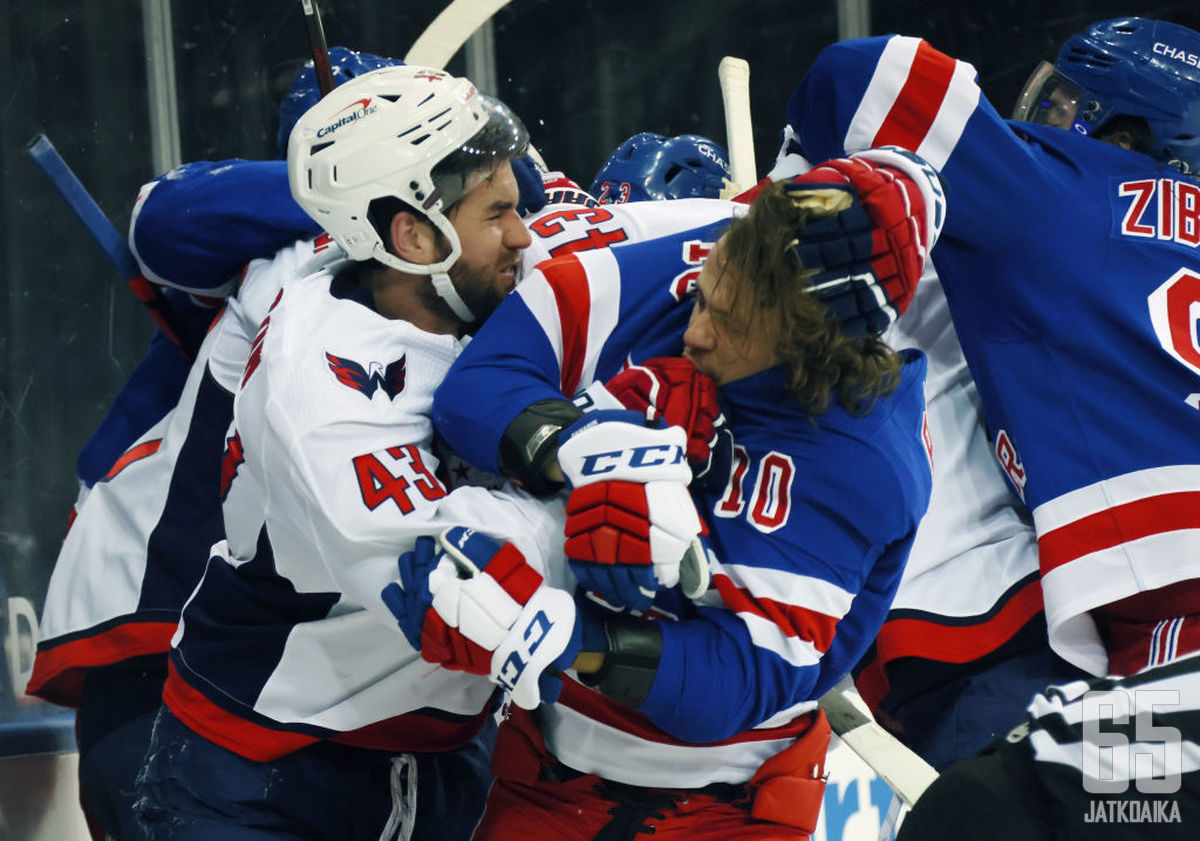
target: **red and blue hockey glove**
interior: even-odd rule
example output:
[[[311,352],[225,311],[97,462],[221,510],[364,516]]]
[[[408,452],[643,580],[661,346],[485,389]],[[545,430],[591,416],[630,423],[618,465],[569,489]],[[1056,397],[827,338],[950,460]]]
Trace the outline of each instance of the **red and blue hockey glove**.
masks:
[[[446,668],[485,675],[490,672],[492,652],[483,648],[461,634],[456,627],[450,626],[433,609],[433,595],[430,589],[430,576],[444,557],[433,537],[422,536],[417,539],[413,550],[400,555],[398,559],[398,579],[388,584],[381,592],[382,600],[396,618],[401,630],[408,641],[427,661],[440,664]]]
[[[879,335],[908,307],[925,266],[927,237],[925,200],[918,185],[904,172],[861,158],[830,160],[786,183],[783,188],[797,206],[811,208],[815,216],[796,233],[795,250],[805,267],[819,270],[813,281],[812,294],[824,302],[841,324],[843,331],[852,336]]]
[[[484,674],[510,694],[514,703],[529,710],[554,701],[561,690],[560,671],[570,667],[581,648],[582,631],[576,620],[575,602],[569,593],[544,584],[542,576],[528,564],[520,551],[511,543],[502,544],[476,530],[453,526],[440,535],[438,562],[427,578],[432,600],[421,636],[423,658],[450,668],[466,668]],[[486,666],[479,668],[474,657],[462,661],[463,641],[469,644],[465,650],[486,653]],[[441,628],[447,629],[451,645],[441,645]]]
[[[685,456],[686,433],[679,427],[648,428],[642,415],[634,411],[602,410],[591,412],[559,434],[558,462],[571,490],[566,509],[565,552],[580,585],[616,609],[627,608],[642,610],[649,607],[658,588],[678,585],[680,564],[701,531],[700,519],[686,487],[693,477]]]

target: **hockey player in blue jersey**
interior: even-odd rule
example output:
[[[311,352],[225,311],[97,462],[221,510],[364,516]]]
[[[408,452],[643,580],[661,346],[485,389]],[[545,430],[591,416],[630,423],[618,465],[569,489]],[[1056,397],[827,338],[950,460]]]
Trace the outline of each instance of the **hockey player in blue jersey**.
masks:
[[[905,158],[887,156],[818,168],[803,182],[766,189],[745,218],[673,236],[544,262],[481,330],[437,393],[434,417],[449,440],[471,457],[545,489],[558,467],[569,483],[567,549],[576,580],[606,604],[639,607],[643,614],[594,612],[585,598],[576,613],[582,637],[568,644],[541,642],[535,661],[519,666],[514,711],[502,727],[494,764],[498,778],[476,838],[592,837],[606,826],[718,838],[790,838],[815,826],[819,787],[813,800],[811,702],[851,667],[881,622],[929,494],[929,457],[921,437],[923,358],[915,351],[898,358],[874,337],[909,301],[899,277],[915,282],[926,232],[934,230],[934,205],[883,163],[912,166]],[[673,530],[673,510],[657,508],[653,483],[675,469],[676,459],[621,458],[625,449],[665,452],[682,444],[643,426],[642,415],[583,414],[564,398],[580,394],[603,406],[606,391],[586,387],[596,377],[617,386],[645,361],[664,405],[672,401],[661,355],[680,352],[717,383],[735,445],[732,469],[717,482],[696,482],[692,497],[710,525],[712,588],[683,597],[696,583],[683,561],[672,580],[659,569],[655,534]],[[796,227],[807,218],[791,199],[832,185],[908,196],[892,205],[892,234],[911,245],[903,261],[896,240],[886,240],[875,268],[812,275],[792,250]],[[472,635],[472,629],[505,625],[472,580],[460,585],[435,572],[428,616],[412,598],[399,613],[411,639],[448,624],[493,654],[492,675],[502,686],[512,679],[503,667],[527,632],[519,619],[499,642]],[[542,665],[591,646],[601,660],[575,660],[578,670],[538,697]],[[401,559],[404,592],[419,591],[421,572],[437,562],[430,549]],[[680,276],[687,255],[720,239],[695,280],[694,305]],[[847,293],[835,318],[816,296],[836,290]],[[492,550],[470,553],[487,590]],[[551,621],[571,627],[575,617],[559,612]],[[428,655],[444,663],[446,646]]]
[[[975,376],[997,459],[1034,517],[1050,643],[1058,654],[1094,674],[1132,675],[1128,684],[1161,673],[1161,665],[1198,648],[1200,506],[1200,441],[1195,434],[1200,385],[1194,311],[1200,296],[1195,174],[1200,168],[1200,72],[1188,57],[1200,54],[1200,34],[1169,22],[1127,18],[1098,22],[1064,44],[1054,64],[1037,68],[1018,104],[1014,121],[1005,121],[981,95],[971,69],[916,39],[896,36],[839,43],[824,50],[793,96],[788,113],[798,152],[807,155],[837,154],[884,143],[915,149],[938,168],[952,194],[943,237],[933,256],[966,357]],[[915,809],[901,837],[1119,837],[1122,827],[1089,824],[1076,798],[1042,783],[1029,786],[1029,742],[1014,736],[1016,744],[951,767]],[[1188,803],[1193,785],[1187,776],[1178,803]],[[1152,837],[1167,837],[1173,828],[1159,826]],[[1101,719],[1102,731],[1121,722]]]
[[[1195,434],[1200,368],[1192,308],[1200,297],[1196,173],[1200,166],[1200,72],[1186,57],[1200,52],[1200,35],[1170,23],[1133,18],[1100,22],[1065,44],[1052,71],[1036,74],[1013,122],[1005,121],[980,94],[972,69],[914,38],[890,37],[840,43],[825,49],[793,95],[788,114],[801,154],[820,157],[888,143],[912,148],[938,168],[953,196],[942,241],[933,256],[966,357],[976,378],[996,456],[1033,516],[1039,542],[1042,586],[1051,645],[1063,657],[1092,673],[1131,673],[1196,647],[1200,637],[1193,618],[1199,609],[1200,439]]]

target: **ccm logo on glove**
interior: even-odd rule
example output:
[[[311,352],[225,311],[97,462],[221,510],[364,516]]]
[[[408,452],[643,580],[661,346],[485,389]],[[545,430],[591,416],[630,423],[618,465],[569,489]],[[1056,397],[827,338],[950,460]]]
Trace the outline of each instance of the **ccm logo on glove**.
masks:
[[[677,445],[658,444],[635,447],[629,449],[591,454],[582,457],[579,469],[580,475],[587,477],[611,473],[624,466],[634,469],[680,464],[685,461],[684,449]]]
[[[511,692],[515,687],[531,658],[554,625],[545,612],[539,609],[519,634],[525,644],[523,648],[515,648],[498,667],[495,679],[498,685]]]

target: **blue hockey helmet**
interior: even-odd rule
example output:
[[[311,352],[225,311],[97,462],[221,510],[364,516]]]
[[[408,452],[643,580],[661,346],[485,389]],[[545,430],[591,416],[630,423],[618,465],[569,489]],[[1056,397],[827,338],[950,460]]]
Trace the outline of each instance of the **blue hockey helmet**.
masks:
[[[310,59],[294,76],[290,90],[281,101],[278,112],[279,124],[277,135],[277,157],[286,158],[289,134],[302,114],[322,98],[313,63]],[[333,83],[335,87],[350,79],[383,67],[403,65],[403,61],[356,51],[339,46],[329,48],[329,59]]]
[[[1125,115],[1144,119],[1151,133],[1150,155],[1187,173],[1200,173],[1200,33],[1170,22],[1132,17],[1095,22],[1086,32],[1073,36],[1062,47],[1054,65],[1043,62],[1030,77],[1014,111],[1014,119],[1054,125],[1090,135],[1113,117]]]
[[[697,197],[717,198],[730,175],[727,153],[718,143],[701,136],[692,134],[669,137],[649,132],[642,132],[627,139],[614,150],[595,176],[590,192],[600,203],[616,203]]]

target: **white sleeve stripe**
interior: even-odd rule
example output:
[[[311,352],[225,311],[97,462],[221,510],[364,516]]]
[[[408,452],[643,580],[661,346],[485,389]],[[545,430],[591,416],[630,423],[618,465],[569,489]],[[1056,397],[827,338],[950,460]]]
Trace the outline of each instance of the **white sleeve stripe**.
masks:
[[[530,276],[522,280],[516,290],[544,332],[553,349],[559,369],[563,366],[564,347],[562,325],[557,301],[543,274],[535,270]]]
[[[615,256],[606,247],[577,255],[586,270],[590,299],[590,303],[585,356],[577,391],[581,391],[594,381],[601,351],[617,325],[620,303],[619,284],[620,275]]]
[[[854,595],[832,583],[819,578],[779,570],[724,563],[718,571],[726,574],[737,587],[757,598],[768,598],[779,603],[806,609],[839,619],[849,611]]]
[[[747,612],[737,613],[747,628],[754,644],[758,647],[775,653],[794,667],[805,667],[815,665],[820,661],[821,654],[811,642],[802,638],[785,634],[777,624],[761,616]]]
[[[1145,590],[1200,576],[1200,528],[1154,534],[1074,558],[1042,574],[1041,582],[1051,645],[1064,658],[1094,674],[1102,674],[1107,668],[1107,657],[1088,611]]]
[[[1039,505],[1033,512],[1037,532],[1042,535],[1095,513],[1140,500],[1168,494],[1200,492],[1200,465],[1175,465],[1146,469],[1108,478],[1069,492]]]
[[[877,135],[906,82],[920,42],[918,38],[907,36],[891,38],[886,45],[856,112],[850,122],[844,141],[844,147],[849,153],[873,147]]]
[[[932,125],[916,152],[938,170],[944,166],[956,146],[969,119],[977,108],[981,92],[975,81],[975,70],[971,65],[957,60],[952,80]]]

